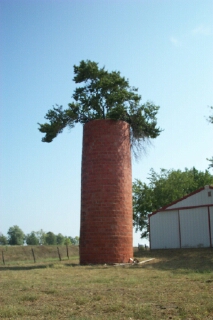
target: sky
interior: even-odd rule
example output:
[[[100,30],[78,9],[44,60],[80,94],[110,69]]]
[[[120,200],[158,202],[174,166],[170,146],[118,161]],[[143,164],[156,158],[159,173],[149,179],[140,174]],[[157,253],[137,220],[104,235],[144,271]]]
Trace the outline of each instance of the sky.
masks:
[[[138,162],[132,159],[132,178],[146,182],[151,168],[158,172],[160,168],[180,170],[194,167],[202,172],[208,168],[207,158],[213,157],[212,145],[213,125],[208,123],[207,119],[211,113],[209,106],[213,105],[213,0],[45,0],[0,0],[0,195],[0,232],[6,235],[11,226],[17,225],[26,233],[42,229],[69,236],[79,236],[80,222],[81,159],[82,147],[82,126],[78,125],[72,130],[67,129],[50,144],[41,142],[42,135],[38,130],[38,123],[45,123],[44,115],[56,103],[65,107],[72,101],[72,94],[75,88],[73,66],[86,59],[97,62],[108,71],[120,71],[121,75],[129,79],[130,85],[138,88],[144,104],[148,100],[160,106],[158,116],[158,124],[163,130],[160,136],[152,141]],[[140,239],[140,233],[134,233],[134,246],[145,241]]]

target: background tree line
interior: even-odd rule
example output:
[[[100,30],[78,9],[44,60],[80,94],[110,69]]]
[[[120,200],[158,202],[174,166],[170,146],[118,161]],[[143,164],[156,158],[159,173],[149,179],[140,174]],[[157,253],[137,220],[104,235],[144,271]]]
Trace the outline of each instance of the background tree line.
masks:
[[[151,169],[148,178],[149,182],[145,183],[138,179],[133,182],[133,225],[137,231],[141,231],[141,238],[145,238],[149,237],[148,218],[149,214],[177,200],[206,185],[213,185],[213,177],[208,170],[201,172],[194,167],[190,169],[185,168],[185,171],[170,169],[172,170],[161,169],[159,173]],[[69,244],[78,245],[79,243],[79,237],[71,237],[64,236],[60,233],[56,235],[52,232],[45,232],[42,230],[36,232],[34,231],[26,235],[17,225],[9,228],[7,237],[0,233],[0,245],[22,245],[26,243],[28,245],[71,245]]]
[[[78,245],[79,243],[79,237],[64,236],[60,233],[58,234],[54,234],[54,233],[50,231],[45,233],[42,229],[38,231],[32,231],[32,232],[28,234],[24,234],[24,232],[17,225],[13,225],[15,226],[10,227],[7,233],[8,237],[0,233],[0,245],[25,245],[23,244],[30,245]]]

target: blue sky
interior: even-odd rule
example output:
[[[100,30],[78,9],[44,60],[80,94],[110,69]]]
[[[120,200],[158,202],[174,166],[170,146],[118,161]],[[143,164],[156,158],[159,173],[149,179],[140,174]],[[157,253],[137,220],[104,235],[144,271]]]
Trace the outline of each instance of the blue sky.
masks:
[[[160,106],[158,125],[165,130],[147,149],[138,163],[133,159],[132,164],[133,180],[137,178],[146,182],[151,167],[158,172],[160,168],[171,169],[181,169],[195,167],[199,170],[205,170],[208,166],[207,158],[213,157],[212,146],[213,126],[205,120],[210,114],[209,106],[213,104],[213,0],[207,0],[119,0],[77,0],[0,0],[0,39],[1,43],[0,56],[0,181],[0,232],[6,235],[10,226],[17,225],[26,233],[41,230],[73,236],[79,235],[80,221],[80,187],[81,165],[82,128],[80,124],[71,130],[66,130],[50,144],[41,143],[42,134],[38,130],[37,122],[43,123],[46,112],[56,103],[66,106],[70,101],[75,85],[73,81],[73,65],[87,59],[95,61],[110,71],[116,70],[129,79],[130,85],[138,87],[144,103],[149,100]],[[139,233],[134,235],[134,244],[142,243]]]

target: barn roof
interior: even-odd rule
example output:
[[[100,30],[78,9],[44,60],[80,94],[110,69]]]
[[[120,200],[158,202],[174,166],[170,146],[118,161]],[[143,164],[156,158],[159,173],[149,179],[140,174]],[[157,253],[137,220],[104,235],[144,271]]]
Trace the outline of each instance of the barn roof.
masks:
[[[213,190],[213,186],[211,185],[207,185],[185,196],[169,204],[151,213],[150,216],[156,214],[157,212],[169,210],[174,209],[172,210],[176,209],[176,210],[180,207],[182,207],[180,203],[192,196],[196,195],[204,190]],[[213,203],[213,202],[210,204],[208,205],[212,205]],[[189,207],[188,205],[185,207]],[[180,206],[177,205],[179,204]],[[205,205],[207,205],[206,203]],[[178,206],[175,206],[176,205]]]

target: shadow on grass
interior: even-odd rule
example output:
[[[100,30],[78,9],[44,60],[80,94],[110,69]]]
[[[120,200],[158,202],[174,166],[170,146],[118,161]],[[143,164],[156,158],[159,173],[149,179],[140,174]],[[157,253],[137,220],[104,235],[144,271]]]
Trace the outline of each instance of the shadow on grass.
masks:
[[[153,258],[155,259],[140,266],[144,268],[150,268],[162,270],[174,270],[178,271],[183,269],[198,272],[213,272],[213,248],[198,248],[194,249],[174,249],[156,250],[144,251],[140,250],[134,253],[134,256],[138,259],[145,258],[149,259]]]
[[[59,266],[61,265],[58,263],[51,263],[49,264],[33,265],[23,266],[25,265],[19,266],[1,266],[0,268],[0,272],[3,271],[8,271],[10,270],[17,271],[32,270],[37,269],[54,268],[55,266]],[[80,265],[76,263],[77,264],[72,263],[74,264],[63,264],[60,266],[70,267],[76,267]]]
[[[11,270],[16,271],[33,270],[38,269],[57,268],[70,267],[75,267],[84,268],[88,270],[102,269],[106,269],[111,267],[114,265],[112,264],[103,265],[99,264],[95,264],[81,265],[77,263],[69,263],[61,264],[60,266],[60,261],[59,263],[55,263],[47,264],[24,266],[25,265],[19,266],[0,266],[0,272],[3,271],[7,271]]]

